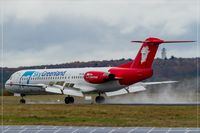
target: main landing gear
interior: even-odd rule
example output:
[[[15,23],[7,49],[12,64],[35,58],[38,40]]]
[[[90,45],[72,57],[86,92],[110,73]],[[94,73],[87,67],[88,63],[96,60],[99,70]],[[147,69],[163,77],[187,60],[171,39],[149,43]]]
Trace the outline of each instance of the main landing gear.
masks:
[[[105,99],[102,95],[101,97],[99,92],[99,97],[98,95],[95,99],[96,103],[97,103],[99,104],[104,103]]]
[[[65,104],[70,104],[74,103],[74,98],[70,96],[67,97],[66,96],[64,102],[65,100]]]
[[[25,95],[26,94],[21,94],[20,104],[21,102],[21,104],[25,104],[26,102],[27,101],[23,98]]]

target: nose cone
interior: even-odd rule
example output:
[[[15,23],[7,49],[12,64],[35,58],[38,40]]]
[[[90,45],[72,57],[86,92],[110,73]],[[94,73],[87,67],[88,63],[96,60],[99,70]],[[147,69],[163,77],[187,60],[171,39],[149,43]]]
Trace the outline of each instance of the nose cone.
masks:
[[[5,89],[8,90],[9,90],[10,86],[10,81],[8,79],[5,84]]]

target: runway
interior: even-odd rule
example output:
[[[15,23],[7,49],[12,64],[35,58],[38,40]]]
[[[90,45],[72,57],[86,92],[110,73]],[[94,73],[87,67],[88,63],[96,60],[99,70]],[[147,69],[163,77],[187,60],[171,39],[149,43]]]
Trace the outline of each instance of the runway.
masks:
[[[200,132],[200,128],[163,128],[145,127],[81,127],[63,126],[34,126],[28,125],[26,126],[0,126],[2,133],[198,133]]]
[[[198,102],[192,102],[190,103],[110,103],[107,105],[126,105],[141,106],[200,106],[200,102],[196,103]]]
[[[153,103],[149,102],[151,103],[103,103],[103,105],[124,105],[139,106],[200,106],[200,102],[184,102],[176,103],[178,102],[170,103]],[[29,101],[25,104],[66,104],[63,102],[58,101],[60,102],[49,102],[39,101],[35,102],[31,101]],[[94,103],[73,103],[76,104],[88,104],[86,105],[91,104],[96,104]]]

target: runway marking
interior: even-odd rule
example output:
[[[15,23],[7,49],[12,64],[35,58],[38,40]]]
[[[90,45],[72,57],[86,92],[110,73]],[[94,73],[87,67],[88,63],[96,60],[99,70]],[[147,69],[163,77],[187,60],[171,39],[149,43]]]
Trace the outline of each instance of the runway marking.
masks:
[[[185,133],[188,133],[190,131],[188,127],[187,129],[184,130],[186,130]]]
[[[43,131],[43,128],[40,129],[34,133],[40,133],[38,132]]]
[[[26,126],[22,126],[19,128],[24,128]]]
[[[77,129],[73,131],[70,133],[74,133],[78,131],[80,129]]]
[[[168,133],[176,132],[189,133],[200,133],[200,128],[165,128],[147,127],[89,127],[85,127],[61,126],[42,126],[44,125],[39,126],[35,126],[27,125],[29,126],[24,125],[26,126],[0,126],[3,129],[2,133],[14,132],[19,133],[29,133],[30,131],[35,133],[48,132],[48,131],[53,133],[66,132],[76,133],[81,132],[87,133],[104,132],[110,133],[119,132],[124,132],[129,133],[138,132],[143,133],[141,132],[149,133],[154,132],[159,133],[163,132]]]
[[[8,128],[10,126],[3,126],[4,128]]]
[[[88,133],[92,133],[96,131],[98,129],[94,129],[90,132]]]
[[[8,128],[4,130],[3,128],[3,132],[1,133],[3,133],[7,132],[10,128],[9,126]]]
[[[39,128],[38,129],[42,126],[38,126],[35,128]]]
[[[115,129],[112,129],[112,130],[107,133],[111,133],[115,131]]]
[[[21,133],[27,130],[27,128],[25,128],[23,129],[18,133]]]
[[[54,133],[60,132],[59,131],[63,128],[60,128],[56,130],[55,129]]]
[[[191,131],[200,131],[198,129],[196,130],[190,130],[188,127],[185,132],[185,133],[189,133]]]
[[[147,133],[150,133],[154,128],[154,127],[150,129]]]
[[[127,133],[130,133],[137,129],[139,127],[135,127],[135,128],[128,131]]]
[[[58,127],[59,126],[55,126],[54,128],[53,126],[53,129],[57,129]]]
[[[165,132],[168,133],[171,131],[171,128],[170,128]]]

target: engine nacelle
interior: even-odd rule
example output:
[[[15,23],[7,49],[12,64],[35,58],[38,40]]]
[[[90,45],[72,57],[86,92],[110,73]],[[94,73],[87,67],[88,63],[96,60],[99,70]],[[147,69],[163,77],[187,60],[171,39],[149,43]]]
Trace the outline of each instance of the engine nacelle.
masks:
[[[114,76],[111,74],[105,72],[95,71],[88,71],[90,72],[86,72],[84,76],[84,78],[87,82],[91,83],[96,84],[104,83],[112,79],[114,79]]]

